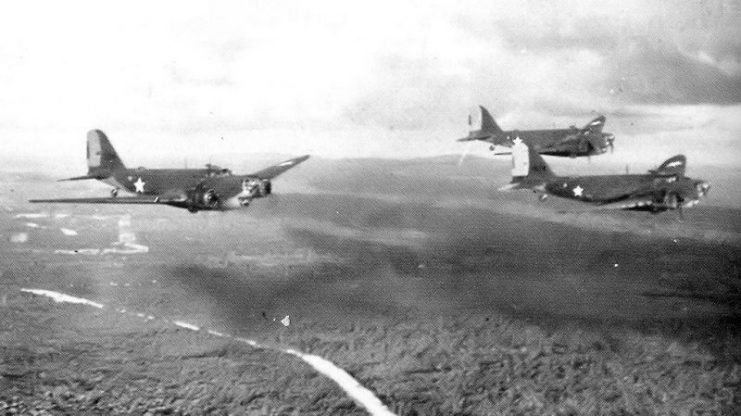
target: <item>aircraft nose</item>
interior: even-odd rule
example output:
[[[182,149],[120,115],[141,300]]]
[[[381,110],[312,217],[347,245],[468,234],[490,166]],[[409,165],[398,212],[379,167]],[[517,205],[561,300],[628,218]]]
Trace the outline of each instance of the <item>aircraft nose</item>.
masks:
[[[606,136],[607,145],[612,153],[614,150],[614,144],[615,136],[611,134],[610,134]]]
[[[711,186],[708,182],[699,182],[696,187],[698,192],[698,195],[702,196],[706,196],[710,190]]]

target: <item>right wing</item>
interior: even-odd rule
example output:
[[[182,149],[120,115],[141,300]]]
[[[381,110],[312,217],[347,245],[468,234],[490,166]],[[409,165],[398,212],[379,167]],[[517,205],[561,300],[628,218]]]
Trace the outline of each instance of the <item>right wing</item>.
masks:
[[[292,168],[308,159],[310,155],[305,155],[300,157],[288,160],[278,164],[259,171],[254,173],[246,176],[254,176],[258,177],[262,179],[271,179],[281,174],[291,168]]]
[[[650,209],[655,203],[652,194],[647,192],[638,192],[624,198],[592,205],[578,209],[564,210],[558,211],[561,213],[579,213],[613,210],[641,210]]]

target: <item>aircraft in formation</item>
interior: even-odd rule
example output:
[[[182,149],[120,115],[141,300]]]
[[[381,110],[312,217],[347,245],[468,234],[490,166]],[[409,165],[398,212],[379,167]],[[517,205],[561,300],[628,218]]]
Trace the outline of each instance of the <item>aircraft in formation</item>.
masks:
[[[87,153],[88,171],[86,175],[62,180],[99,180],[114,187],[110,197],[95,198],[41,199],[29,201],[34,203],[149,204],[167,205],[180,208],[184,208],[193,213],[206,210],[227,210],[238,209],[248,206],[253,199],[268,196],[272,191],[272,179],[308,159],[308,155],[297,157],[248,175],[235,175],[229,170],[208,164],[205,169],[148,169],[143,167],[132,169],[126,167],[104,133],[99,130],[91,130],[87,136]],[[118,196],[119,190],[124,190],[136,194],[132,196]]]
[[[513,159],[512,182],[501,190],[528,189],[543,193],[542,199],[549,195],[590,203],[600,209],[620,209],[649,211],[655,213],[677,209],[682,217],[682,208],[695,205],[709,192],[710,186],[706,181],[685,177],[686,159],[683,155],[674,156],[646,174],[636,174],[564,177],[555,175],[540,155],[577,157],[601,154],[613,148],[614,135],[602,132],[605,116],[597,117],[581,129],[576,128],[548,130],[502,131],[485,108],[480,106],[482,116],[481,127],[459,141],[479,140],[510,147]],[[64,180],[80,180],[95,179],[114,186],[110,197],[95,198],[41,199],[29,201],[36,203],[150,204],[162,204],[187,209],[193,213],[204,210],[229,210],[247,207],[253,199],[271,195],[273,178],[309,159],[308,155],[297,157],[248,175],[235,175],[229,170],[208,164],[205,169],[127,169],[104,133],[99,130],[91,130],[87,137],[87,153],[88,171],[86,175]],[[119,190],[124,190],[136,195],[119,197]]]
[[[709,192],[710,184],[702,180],[685,177],[686,159],[685,155],[676,155],[666,160],[656,169],[649,170],[647,174],[634,174],[568,177],[555,175],[538,152],[521,141],[516,141],[512,150],[513,166],[511,183],[500,190],[521,189],[528,189],[550,195],[592,204],[601,209],[616,209],[649,211],[655,213],[670,210],[678,210],[681,218],[682,208],[696,205]]]
[[[480,129],[470,131],[468,136],[457,140],[462,142],[473,141],[483,141],[491,143],[491,150],[496,151],[496,146],[512,147],[514,140],[518,138],[536,150],[539,154],[564,157],[578,157],[600,155],[614,148],[614,134],[601,132],[607,119],[603,116],[599,116],[580,129],[573,125],[566,129],[519,130],[503,131],[497,124],[492,116],[483,106],[479,106],[481,111],[481,124]]]

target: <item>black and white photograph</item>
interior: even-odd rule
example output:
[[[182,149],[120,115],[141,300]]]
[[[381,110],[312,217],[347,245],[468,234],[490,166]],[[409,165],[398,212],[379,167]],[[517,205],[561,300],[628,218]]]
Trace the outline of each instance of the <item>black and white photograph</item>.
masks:
[[[37,1],[5,3],[0,9],[0,415],[466,415],[741,415],[741,3],[736,0],[522,0],[403,0],[393,1],[291,0]]]

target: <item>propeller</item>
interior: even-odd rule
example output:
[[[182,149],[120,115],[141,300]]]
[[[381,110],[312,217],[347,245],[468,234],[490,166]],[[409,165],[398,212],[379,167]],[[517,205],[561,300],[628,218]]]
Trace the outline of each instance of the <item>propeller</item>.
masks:
[[[458,161],[457,166],[460,167],[470,150],[470,142],[469,140],[464,148]],[[472,116],[469,112],[468,119],[469,132],[472,128]]]
[[[461,153],[461,155],[458,161],[457,166],[460,167],[463,163],[463,162],[470,150],[470,148],[471,142],[468,142]]]

